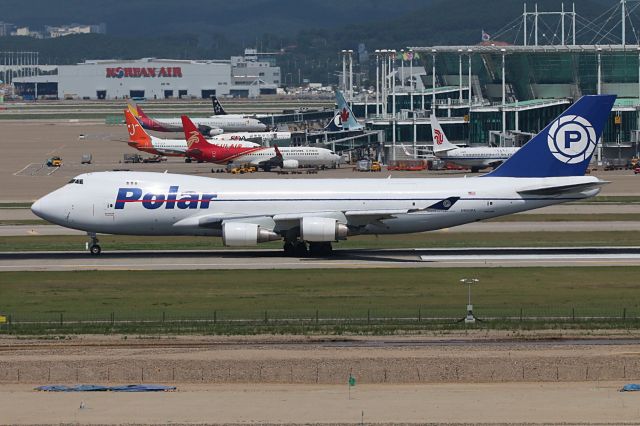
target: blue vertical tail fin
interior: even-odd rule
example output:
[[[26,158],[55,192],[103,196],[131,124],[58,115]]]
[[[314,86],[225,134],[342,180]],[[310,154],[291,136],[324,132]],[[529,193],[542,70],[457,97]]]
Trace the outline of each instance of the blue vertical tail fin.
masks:
[[[580,176],[584,175],[607,121],[616,98],[616,95],[590,95],[582,97],[528,142],[507,160],[493,171],[483,176],[492,177],[544,177],[567,176]]]

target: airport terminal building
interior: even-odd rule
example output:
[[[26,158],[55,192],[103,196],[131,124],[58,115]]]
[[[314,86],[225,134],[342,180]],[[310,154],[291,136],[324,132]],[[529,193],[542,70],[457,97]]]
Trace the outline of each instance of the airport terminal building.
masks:
[[[112,99],[135,98],[158,99],[185,98],[208,98],[213,95],[222,96],[249,97],[275,93],[280,84],[280,68],[267,61],[259,60],[253,49],[247,49],[244,56],[233,57],[229,60],[185,60],[144,58],[136,60],[92,60],[73,65],[58,65],[47,75],[14,78],[13,83],[17,94],[28,99],[46,98],[69,99]]]

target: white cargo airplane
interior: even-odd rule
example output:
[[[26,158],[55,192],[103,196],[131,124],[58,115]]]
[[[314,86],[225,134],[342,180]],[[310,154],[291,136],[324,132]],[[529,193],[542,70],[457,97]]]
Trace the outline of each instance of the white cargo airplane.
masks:
[[[496,168],[520,149],[516,147],[459,147],[449,142],[448,138],[443,131],[435,115],[431,115],[431,124],[433,144],[433,149],[435,156],[442,160],[463,166],[471,168],[472,173],[476,173],[481,169],[488,167]]]
[[[331,243],[358,234],[397,234],[430,231],[594,196],[606,182],[584,174],[610,113],[615,97],[611,95],[583,96],[498,168],[483,176],[468,178],[408,179],[279,179],[251,180],[222,179],[172,174],[133,172],[99,172],[79,175],[66,185],[36,201],[31,208],[36,215],[55,224],[86,231],[91,239],[89,250],[93,255],[102,252],[95,233],[138,235],[200,235],[222,237],[225,246],[251,246],[263,242],[284,239],[285,253],[298,255],[331,253]]]

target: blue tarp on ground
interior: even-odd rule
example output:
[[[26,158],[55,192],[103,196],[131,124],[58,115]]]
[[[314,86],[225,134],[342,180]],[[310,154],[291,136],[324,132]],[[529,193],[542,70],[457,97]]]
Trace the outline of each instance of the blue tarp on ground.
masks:
[[[139,384],[137,385],[107,386],[97,385],[75,385],[71,386],[61,385],[48,385],[34,388],[39,391],[64,392],[92,392],[101,391],[124,392],[147,392],[170,391],[175,391],[177,387],[171,386],[144,384]]]
[[[621,392],[628,391],[640,391],[640,384],[626,384],[628,385],[624,385],[620,390]]]

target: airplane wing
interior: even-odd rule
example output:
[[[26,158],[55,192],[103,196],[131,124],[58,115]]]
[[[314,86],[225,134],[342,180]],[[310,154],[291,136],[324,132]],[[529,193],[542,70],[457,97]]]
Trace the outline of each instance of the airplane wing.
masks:
[[[389,219],[401,214],[406,214],[424,212],[447,212],[461,197],[450,197],[421,208],[407,209],[360,210],[336,211],[321,211],[286,214],[275,214],[270,216],[260,215],[250,215],[227,213],[218,213],[195,216],[183,219],[175,223],[173,227],[212,228],[220,228],[225,221],[238,221],[258,224],[267,228],[274,229],[277,224],[284,225],[293,222],[298,222],[305,217],[313,217],[330,218],[354,227],[361,227],[371,223],[375,223],[385,219]]]

